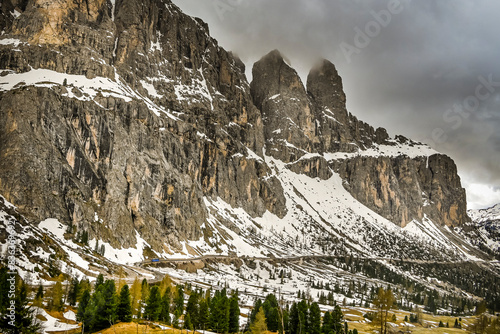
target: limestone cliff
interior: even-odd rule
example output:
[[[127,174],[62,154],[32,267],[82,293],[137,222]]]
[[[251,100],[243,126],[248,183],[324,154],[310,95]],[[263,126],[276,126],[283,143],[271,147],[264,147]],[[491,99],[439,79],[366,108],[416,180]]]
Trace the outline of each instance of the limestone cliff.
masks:
[[[328,181],[336,172],[342,177],[346,189],[359,201],[377,213],[401,226],[426,215],[438,224],[458,225],[467,220],[465,198],[454,164],[448,157],[428,152],[422,145],[403,139],[391,140],[384,129],[375,129],[347,112],[341,79],[332,63],[325,60],[311,71],[305,87],[294,69],[289,66],[278,51],[271,52],[254,65],[252,85],[246,81],[244,64],[210,37],[207,25],[199,19],[187,16],[168,0],[97,0],[17,1],[9,0],[2,3],[0,21],[0,94],[0,194],[16,206],[25,217],[34,222],[53,217],[70,226],[70,234],[88,230],[91,238],[106,240],[114,247],[130,247],[136,244],[135,229],[158,252],[172,253],[182,251],[187,240],[202,240],[218,248],[215,232],[230,237],[215,225],[210,204],[220,200],[252,217],[261,217],[267,213],[277,220],[286,216],[290,209],[300,211],[300,206],[286,198],[276,165],[269,162],[271,158],[284,162],[289,171]],[[244,233],[221,208],[217,218],[236,234]],[[406,153],[412,147],[422,154]]]
[[[0,45],[2,75],[13,76],[39,69],[50,70],[46,78],[52,85],[18,85],[17,89],[2,92],[0,108],[0,192],[34,221],[53,216],[74,226],[76,231],[89,230],[91,236],[103,236],[117,247],[135,245],[135,228],[156,248],[161,250],[164,242],[178,250],[180,240],[201,238],[203,234],[200,227],[207,217],[203,197],[219,198],[254,215],[261,215],[267,210],[282,216],[284,212],[284,200],[280,188],[261,158],[263,145],[261,112],[253,105],[241,60],[221,48],[209,35],[207,25],[184,14],[168,1],[126,1],[106,1],[36,1],[17,5],[19,17],[3,21],[7,44]],[[100,87],[94,97],[88,95],[85,79],[109,80],[122,88],[122,95]],[[55,72],[68,74],[55,85]],[[106,225],[95,224],[94,217],[100,217]]]
[[[255,104],[263,111],[266,149],[269,155],[289,163],[289,168],[293,171],[324,179],[330,178],[332,170],[340,174],[348,191],[358,200],[384,217],[403,227],[413,220],[422,220],[425,216],[442,225],[458,225],[469,220],[466,211],[465,192],[462,188],[455,164],[449,157],[427,150],[432,153],[412,152],[411,147],[421,149],[422,145],[400,136],[395,140],[390,139],[384,128],[375,129],[347,112],[341,78],[331,62],[324,60],[311,70],[307,79],[307,92],[296,72],[288,66],[279,52],[273,51],[256,63],[253,70],[252,94]],[[402,145],[411,151],[385,154],[384,146],[393,152]]]

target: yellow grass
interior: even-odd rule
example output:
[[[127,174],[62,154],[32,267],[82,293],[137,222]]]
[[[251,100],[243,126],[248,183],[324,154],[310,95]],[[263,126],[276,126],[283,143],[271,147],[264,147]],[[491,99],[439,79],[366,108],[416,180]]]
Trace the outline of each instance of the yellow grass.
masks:
[[[464,328],[460,329],[454,328],[455,320],[460,317],[442,316],[435,316],[427,314],[422,314],[423,318],[422,324],[413,323],[414,327],[408,327],[404,326],[404,320],[405,316],[410,317],[410,312],[395,310],[394,309],[389,317],[392,318],[392,314],[395,314],[397,320],[395,323],[399,326],[393,328],[396,332],[400,331],[404,332],[407,330],[415,334],[431,333],[442,334],[446,333],[450,334],[457,333],[465,333],[464,329],[472,325],[475,320],[475,317],[462,317],[461,323]],[[344,316],[348,323],[350,329],[357,329],[359,334],[366,333],[374,334],[377,330],[377,327],[371,323],[360,323],[359,321],[365,319],[361,316],[364,314],[355,308],[347,307],[343,309]],[[442,321],[444,325],[449,324],[449,328],[443,327],[437,327],[440,321]]]
[[[137,323],[134,322],[130,323],[119,323],[108,329],[102,330],[95,332],[95,334],[99,333],[102,334],[149,334],[160,333],[177,334],[181,334],[181,330],[177,329],[167,329],[163,330],[153,324],[148,325],[144,323]],[[182,334],[193,334],[193,332],[191,331],[182,330]],[[202,331],[196,331],[197,334],[202,334]]]

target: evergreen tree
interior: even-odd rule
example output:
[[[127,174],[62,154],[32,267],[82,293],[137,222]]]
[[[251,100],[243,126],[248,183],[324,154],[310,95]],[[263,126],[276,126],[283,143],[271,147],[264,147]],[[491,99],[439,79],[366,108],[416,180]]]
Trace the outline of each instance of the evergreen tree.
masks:
[[[112,326],[116,320],[116,314],[117,300],[115,284],[113,280],[106,280],[104,283],[97,285],[97,289],[92,295],[86,308],[84,317],[89,320],[89,324],[88,328],[93,331],[103,329]]]
[[[210,308],[210,328],[214,331],[218,333],[225,333],[228,331],[229,323],[229,301],[226,294],[226,290],[224,289],[221,291],[216,291],[213,298],[211,299]]]
[[[83,322],[85,327],[89,327],[88,319],[85,318],[85,312],[90,301],[91,297],[89,290],[85,290],[83,293],[78,306],[76,317],[78,321]]]
[[[7,290],[0,291],[0,294],[5,294],[2,301],[2,311],[0,314],[0,327],[5,334],[33,334],[41,332],[41,325],[35,316],[35,311],[29,304],[27,296],[28,292],[28,288],[24,281],[16,274],[15,276],[8,274],[8,270],[4,270],[3,272],[0,272],[0,278],[6,280],[8,286]],[[11,304],[11,298],[9,297],[10,285],[10,280],[17,281],[15,285],[15,290],[14,305]]]
[[[334,310],[331,313],[331,323],[330,327],[334,333],[342,333],[342,324],[344,320],[343,319],[343,314],[339,305],[335,304]]]
[[[170,308],[171,304],[170,300],[171,296],[171,290],[169,286],[165,291],[162,297],[161,304],[160,320],[168,324],[172,323],[171,322],[170,315]]]
[[[255,319],[255,320],[250,326],[250,333],[253,334],[262,334],[266,332],[267,330],[266,320],[264,311],[262,307],[261,307],[257,313]]]
[[[193,330],[193,322],[192,324],[190,313],[187,313],[184,320],[184,329],[189,330]]]
[[[96,280],[94,287],[94,291],[97,291],[100,286],[104,284],[104,278],[103,274],[99,274]]]
[[[130,322],[132,319],[132,315],[131,300],[130,291],[128,285],[125,284],[121,289],[118,302],[117,309],[117,319],[123,322]]]
[[[79,287],[77,295],[77,302],[79,302],[80,301],[82,296],[83,296],[84,291],[88,290],[90,292],[92,288],[90,283],[88,279],[82,279],[79,284]]]
[[[288,324],[290,334],[298,334],[299,328],[299,320],[298,307],[296,303],[294,302],[291,307],[290,309],[289,322],[289,326]],[[325,333],[328,334],[328,333],[329,332]]]
[[[308,306],[306,301],[304,300],[303,300],[298,303],[297,307],[298,313],[298,324],[297,333],[300,334],[304,334],[307,332],[308,324],[308,317],[309,319],[308,312]]]
[[[323,317],[323,322],[322,326],[321,331],[323,334],[330,334],[331,330],[332,332],[331,323],[331,316],[330,312],[326,311]]]
[[[229,303],[229,322],[228,329],[229,333],[238,333],[239,331],[239,320],[240,314],[239,301],[238,292],[234,292],[231,297]]]
[[[262,306],[265,314],[267,327],[269,331],[274,331],[272,332],[278,331],[280,322],[278,310],[278,303],[276,298],[274,294],[268,294]]]
[[[189,315],[192,323],[192,327],[195,329],[199,328],[198,320],[199,306],[199,295],[198,293],[193,291],[190,295],[186,306],[186,315]]]
[[[77,301],[77,299],[79,292],[80,286],[79,281],[77,278],[73,278],[71,281],[70,286],[68,293],[67,298],[68,303],[72,306],[75,306]]]
[[[184,310],[184,287],[181,285],[177,285],[176,287],[176,291],[174,299],[174,310],[177,310],[179,314],[182,314]]]
[[[153,286],[150,291],[149,296],[147,300],[147,305],[146,305],[144,314],[145,318],[149,320],[156,321],[158,320],[161,312],[161,298],[158,286]]]
[[[202,299],[199,306],[199,319],[198,317],[199,328],[205,330],[208,324],[209,319],[210,315],[209,310],[209,303],[207,299]]]
[[[308,331],[309,334],[320,334],[321,332],[321,312],[318,303],[314,302],[315,303],[311,304],[309,312]]]

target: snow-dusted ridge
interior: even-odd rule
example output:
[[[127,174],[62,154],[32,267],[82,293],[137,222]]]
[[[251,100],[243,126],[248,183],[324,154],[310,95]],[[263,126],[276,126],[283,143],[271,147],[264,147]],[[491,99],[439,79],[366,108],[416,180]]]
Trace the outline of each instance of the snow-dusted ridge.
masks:
[[[335,160],[344,160],[359,157],[388,157],[407,156],[412,159],[419,157],[428,157],[436,154],[440,154],[439,152],[424,144],[414,144],[413,146],[395,141],[393,145],[374,145],[374,146],[364,150],[359,148],[356,152],[345,152],[325,153],[321,154],[317,153],[307,153],[298,160],[305,160],[318,157],[322,157],[328,161]]]
[[[140,94],[132,89],[121,80],[117,73],[114,80],[104,77],[97,77],[90,79],[82,75],[78,75],[68,74],[46,69],[32,69],[27,72],[17,73],[10,70],[4,70],[0,69],[0,72],[8,73],[7,75],[0,77],[0,91],[7,91],[18,88],[30,86],[52,88],[56,86],[61,86],[66,85],[67,92],[61,95],[71,98],[75,98],[84,101],[94,101],[98,94],[104,97],[113,97],[122,99],[128,103],[134,99],[143,101],[153,113],[159,116],[163,114],[177,121],[178,118],[163,108],[154,103],[151,99]],[[146,82],[142,82],[144,87],[152,97],[159,97],[155,90],[153,92],[154,87]],[[73,92],[73,88],[77,88],[84,95],[78,96]]]

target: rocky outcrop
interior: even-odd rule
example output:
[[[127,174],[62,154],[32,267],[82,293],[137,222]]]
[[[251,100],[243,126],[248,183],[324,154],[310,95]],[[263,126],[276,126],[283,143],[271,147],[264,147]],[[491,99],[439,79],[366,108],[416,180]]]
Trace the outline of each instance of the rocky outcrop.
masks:
[[[183,14],[168,1],[117,1],[115,7],[108,1],[77,2],[34,2],[26,5],[12,23],[5,22],[6,37],[19,40],[16,51],[11,45],[1,45],[0,66],[6,74],[27,72],[31,69],[44,69],[92,78],[109,78],[123,86],[134,98],[106,94],[105,89],[92,99],[81,86],[70,84],[27,86],[2,93],[0,107],[0,193],[20,208],[21,212],[34,221],[55,217],[74,226],[74,231],[89,230],[91,238],[97,236],[117,247],[135,246],[134,228],[158,251],[181,250],[180,240],[197,240],[203,236],[202,226],[207,216],[204,198],[221,198],[232,206],[244,208],[252,216],[262,215],[267,209],[281,217],[287,212],[280,184],[269,173],[269,169],[261,158],[263,143],[261,113],[253,104],[241,61],[221,48],[209,35],[206,24]]]
[[[254,64],[252,71],[253,79],[251,86],[251,90],[254,103],[262,112],[264,123],[264,136],[266,143],[266,151],[269,155],[286,162],[294,161],[308,152],[317,152],[319,141],[317,134],[317,125],[315,121],[311,104],[305,89],[297,72],[286,63],[279,51],[274,50]]]
[[[288,66],[279,51],[272,51],[255,64],[253,69],[252,96],[256,105],[262,110],[267,154],[288,163],[287,167],[294,172],[327,180],[335,170],[343,179],[345,187],[356,199],[377,213],[403,227],[415,219],[421,221],[425,216],[439,224],[451,226],[467,222],[465,192],[461,186],[455,165],[449,157],[439,155],[411,157],[402,153],[396,156],[377,153],[379,146],[394,146],[403,145],[411,149],[422,145],[401,136],[392,141],[384,128],[375,129],[348,113],[341,79],[332,63],[324,60],[311,70],[307,79],[307,92],[296,72]],[[328,164],[325,158],[330,153],[346,152],[348,157],[332,158]],[[373,150],[375,154],[355,155],[367,150]]]
[[[331,62],[323,61],[309,73],[306,89],[298,75],[278,51],[271,52],[254,65],[252,85],[246,81],[244,64],[233,54],[222,49],[210,35],[206,23],[184,14],[168,0],[118,0],[114,2],[102,0],[10,1],[1,4],[0,29],[5,31],[0,48],[0,194],[19,208],[20,213],[35,222],[52,216],[68,224],[70,233],[85,231],[117,247],[130,247],[136,244],[135,229],[155,250],[169,252],[182,250],[184,240],[210,239],[208,202],[220,199],[233,207],[242,208],[252,217],[262,216],[267,210],[280,219],[287,214],[287,203],[274,165],[265,163],[268,156],[283,161],[290,170],[313,178],[328,179],[336,172],[344,179],[346,188],[361,202],[397,224],[404,225],[425,215],[442,224],[458,225],[465,219],[465,196],[453,162],[445,156],[437,155],[429,158],[396,156],[332,158],[329,154],[366,152],[381,145],[398,145],[402,142],[391,140],[384,129],[374,129],[347,112],[341,78]],[[19,80],[7,89],[11,80]]]
[[[382,216],[405,227],[412,220],[422,221],[425,215],[434,222],[443,225],[451,226],[463,223],[469,220],[466,213],[465,196],[465,191],[461,186],[455,165],[451,159],[444,155],[436,154],[429,157],[417,157],[412,159],[407,156],[389,157],[362,157],[332,162],[332,166],[345,181],[344,186],[361,202]]]
[[[343,89],[342,80],[333,64],[327,60],[323,60],[312,69],[309,74],[307,80],[307,90],[314,102],[314,111],[320,125],[323,150],[327,152],[353,152],[359,149],[363,150],[369,148],[375,144],[389,144],[389,137],[385,129],[381,128],[375,129],[369,125],[359,120],[347,111],[346,106],[346,98]]]

